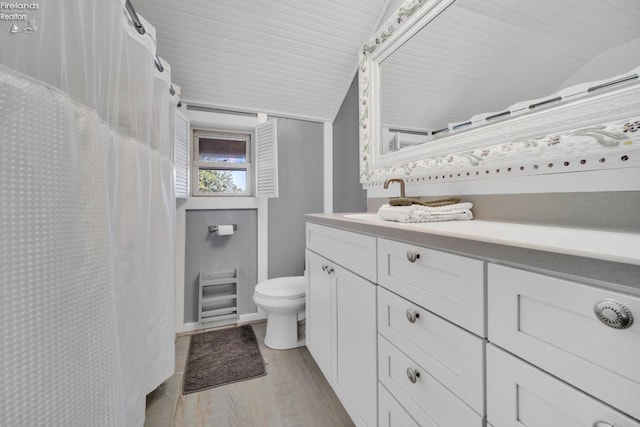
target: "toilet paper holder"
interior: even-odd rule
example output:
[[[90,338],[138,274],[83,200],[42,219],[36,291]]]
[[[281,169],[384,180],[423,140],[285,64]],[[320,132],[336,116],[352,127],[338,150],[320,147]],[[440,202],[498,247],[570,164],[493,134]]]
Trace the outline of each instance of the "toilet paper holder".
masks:
[[[208,231],[211,233],[217,233],[218,231],[218,225],[209,225],[208,227]],[[233,230],[236,231],[237,229],[237,224],[230,224],[233,226]]]

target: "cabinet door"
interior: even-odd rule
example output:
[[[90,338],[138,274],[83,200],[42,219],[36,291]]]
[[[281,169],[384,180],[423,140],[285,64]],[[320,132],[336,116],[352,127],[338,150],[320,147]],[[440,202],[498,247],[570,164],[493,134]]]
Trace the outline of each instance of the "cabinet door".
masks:
[[[342,268],[336,266],[332,275],[335,281],[337,320],[336,333],[337,355],[336,366],[336,390],[356,425],[377,426],[376,388],[377,384],[376,331],[376,288],[374,284]]]
[[[306,252],[307,264],[306,316],[306,345],[314,359],[329,382],[333,383],[332,359],[333,347],[333,332],[335,313],[333,302],[334,298],[332,277],[325,271],[328,263],[325,259],[307,250]]]

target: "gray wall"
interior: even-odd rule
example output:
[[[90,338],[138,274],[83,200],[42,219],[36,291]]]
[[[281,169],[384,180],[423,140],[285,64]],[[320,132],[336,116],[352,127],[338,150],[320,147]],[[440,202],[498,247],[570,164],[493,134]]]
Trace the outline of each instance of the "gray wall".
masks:
[[[268,220],[269,226],[268,235],[268,278],[302,275],[304,271],[305,225],[304,215],[308,213],[318,213],[323,211],[323,124],[306,121],[278,118],[278,145],[279,197],[268,200]]]
[[[184,319],[185,323],[198,322],[198,276],[201,269],[207,271],[227,271],[239,266],[238,299],[238,314],[255,313],[257,307],[253,304],[252,297],[254,288],[257,281],[257,211],[249,210],[195,210],[186,212],[185,283]],[[237,230],[234,235],[226,236],[219,236],[208,232],[208,225],[237,224]]]
[[[359,181],[359,135],[358,80],[356,75],[337,115],[333,125],[333,211],[337,213],[344,212],[363,212],[367,210],[367,200],[366,193]]]

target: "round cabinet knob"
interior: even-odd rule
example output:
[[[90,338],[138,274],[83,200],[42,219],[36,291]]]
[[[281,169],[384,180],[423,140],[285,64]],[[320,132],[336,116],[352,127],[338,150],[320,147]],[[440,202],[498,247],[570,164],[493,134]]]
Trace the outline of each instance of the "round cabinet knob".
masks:
[[[612,299],[605,299],[598,302],[594,305],[594,312],[596,316],[603,324],[616,329],[625,329],[629,327],[633,324],[633,317],[631,311],[624,305]]]
[[[326,271],[328,274],[332,274],[334,272],[334,268],[329,266],[328,265]]]
[[[416,262],[416,260],[420,258],[420,254],[418,251],[414,250],[408,250],[406,254],[408,261],[412,263]]]
[[[325,270],[329,267],[325,264],[322,264],[322,267],[321,267],[323,271],[327,271]]]
[[[616,425],[610,422],[603,420],[597,420],[593,422],[592,427],[617,427]]]
[[[407,309],[406,312],[406,316],[409,322],[411,323],[415,323],[418,317],[419,319],[420,315],[417,311],[416,311],[412,309]]]
[[[411,383],[416,383],[418,378],[420,377],[420,372],[416,370],[409,367],[406,372],[408,378]]]

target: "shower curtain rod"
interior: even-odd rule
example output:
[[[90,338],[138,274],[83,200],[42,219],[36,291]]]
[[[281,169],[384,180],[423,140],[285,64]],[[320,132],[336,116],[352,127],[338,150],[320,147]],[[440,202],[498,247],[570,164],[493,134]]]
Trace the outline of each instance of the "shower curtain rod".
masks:
[[[140,35],[145,35],[146,31],[133,6],[130,0],[126,0],[125,7],[131,18],[134,26]],[[159,57],[156,55],[154,59],[155,65],[159,72],[164,72],[164,67]],[[171,96],[175,95],[175,90],[170,82],[170,89],[169,89]]]
[[[126,0],[125,5],[125,6],[133,21],[135,27],[139,33],[140,35],[144,35],[146,31],[135,10],[130,0]]]

